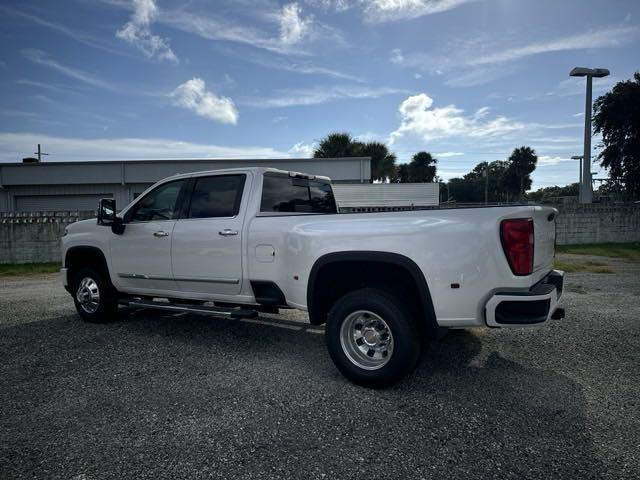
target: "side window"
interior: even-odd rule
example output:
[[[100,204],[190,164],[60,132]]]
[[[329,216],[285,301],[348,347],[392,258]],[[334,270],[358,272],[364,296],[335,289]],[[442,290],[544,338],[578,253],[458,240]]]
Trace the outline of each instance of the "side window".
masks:
[[[140,199],[127,213],[126,217],[126,221],[131,222],[135,222],[159,220],[169,220],[174,219],[177,215],[177,202],[180,191],[186,180],[178,180],[173,182],[169,182],[159,186]]]
[[[282,175],[274,175],[264,174],[261,204],[261,212],[288,212],[321,213],[329,214],[337,212],[336,206],[331,187],[328,183],[312,180],[293,178]]]
[[[242,175],[225,175],[195,178],[196,180],[191,199],[187,218],[201,218],[232,217],[238,214],[242,197],[246,177],[243,173]]]

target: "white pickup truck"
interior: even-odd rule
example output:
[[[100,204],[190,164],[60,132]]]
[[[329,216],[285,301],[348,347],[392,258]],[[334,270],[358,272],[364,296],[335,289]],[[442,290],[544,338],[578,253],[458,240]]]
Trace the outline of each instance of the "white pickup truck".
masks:
[[[97,218],[70,224],[62,240],[62,280],[83,320],[99,322],[113,318],[119,305],[201,312],[232,318],[253,317],[261,311],[276,313],[284,307],[307,311],[312,325],[326,324],[326,338],[329,352],[337,368],[352,381],[367,386],[386,386],[399,380],[415,367],[425,339],[435,338],[444,328],[529,326],[564,317],[564,310],[558,307],[563,287],[564,272],[551,269],[554,255],[556,209],[531,205],[370,213],[339,214],[328,178],[266,168],[241,168],[176,175],[157,182],[118,214],[114,199],[101,199]]]

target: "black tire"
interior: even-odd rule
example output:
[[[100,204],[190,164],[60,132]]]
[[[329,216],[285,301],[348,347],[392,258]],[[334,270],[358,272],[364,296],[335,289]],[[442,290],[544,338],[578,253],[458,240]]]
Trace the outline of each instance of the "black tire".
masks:
[[[85,267],[80,269],[75,273],[72,288],[72,294],[77,312],[84,321],[94,323],[103,323],[115,319],[118,308],[118,299],[117,292],[104,272],[100,269],[92,267]],[[92,292],[97,288],[99,299],[89,304],[86,302],[80,303],[79,296],[87,295],[87,289]]]
[[[422,342],[419,325],[415,322],[411,309],[402,301],[400,296],[391,294],[383,290],[372,288],[364,288],[347,294],[339,299],[329,311],[325,333],[329,353],[335,365],[346,378],[362,386],[377,388],[389,386],[401,380],[414,369],[420,356]],[[350,343],[351,339],[361,334],[366,329],[373,333],[373,339],[381,339],[375,346],[369,347],[369,343],[361,343],[369,339],[365,336]],[[373,348],[377,350],[372,354],[381,358],[371,360],[382,365],[358,365],[367,362]],[[387,349],[392,344],[392,350],[385,355],[384,339],[385,331],[387,336]],[[363,320],[376,328],[363,328],[359,319]],[[349,333],[345,336],[344,344],[341,340],[342,332]],[[357,353],[365,348],[367,352]],[[357,312],[369,312],[373,314]],[[353,324],[353,330],[349,327]]]

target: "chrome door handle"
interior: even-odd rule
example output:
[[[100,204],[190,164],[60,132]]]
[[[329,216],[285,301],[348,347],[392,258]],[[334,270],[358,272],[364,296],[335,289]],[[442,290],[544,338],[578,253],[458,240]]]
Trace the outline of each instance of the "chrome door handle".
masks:
[[[237,230],[225,229],[221,231],[219,231],[219,235],[224,236],[234,236],[238,234],[238,232]]]
[[[158,231],[153,233],[153,235],[157,237],[165,237],[169,235],[169,233],[164,231]]]

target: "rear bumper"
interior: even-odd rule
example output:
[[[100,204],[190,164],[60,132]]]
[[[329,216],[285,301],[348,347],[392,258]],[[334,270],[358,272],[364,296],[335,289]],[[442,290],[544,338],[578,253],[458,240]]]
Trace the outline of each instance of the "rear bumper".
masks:
[[[564,282],[564,271],[553,270],[527,291],[497,291],[487,302],[485,308],[485,320],[487,325],[491,327],[507,327],[537,325],[545,322],[551,318],[561,317],[560,310],[554,315],[563,292]]]

